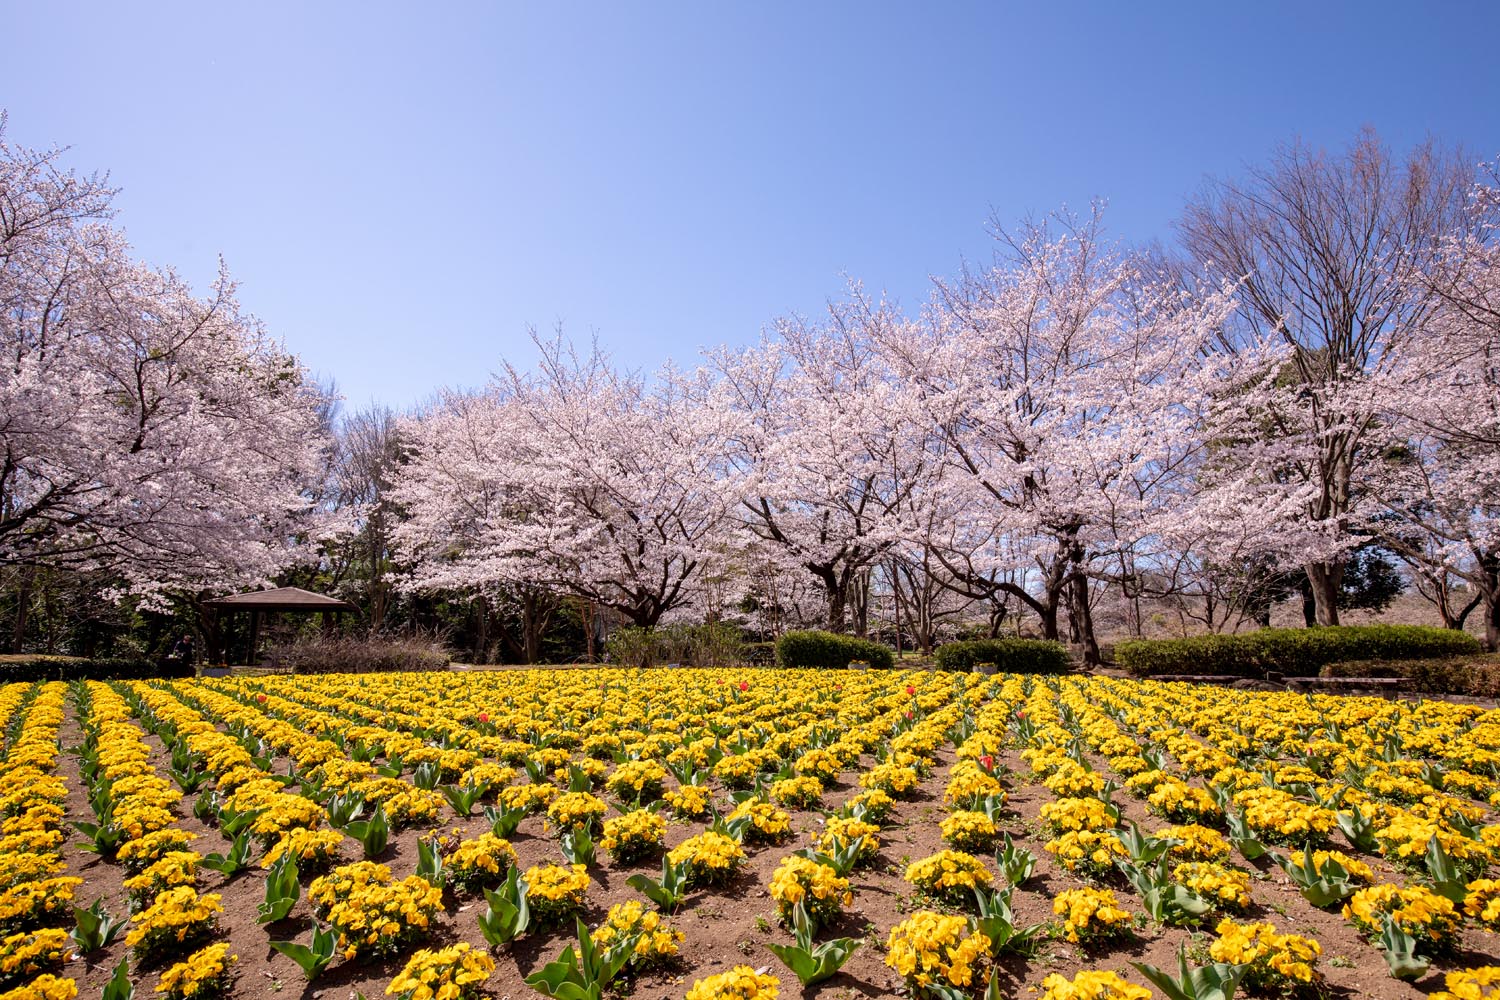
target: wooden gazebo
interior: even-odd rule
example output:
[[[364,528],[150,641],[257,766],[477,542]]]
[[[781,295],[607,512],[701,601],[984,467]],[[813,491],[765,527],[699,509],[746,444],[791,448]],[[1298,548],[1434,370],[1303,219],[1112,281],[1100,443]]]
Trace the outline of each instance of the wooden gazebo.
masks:
[[[357,610],[354,605],[346,601],[294,587],[282,587],[209,600],[202,603],[215,615],[214,634],[223,635],[218,623],[218,616],[248,611],[250,619],[247,659],[253,660],[258,643],[261,615],[268,613],[321,613],[325,625],[336,627],[344,612]]]

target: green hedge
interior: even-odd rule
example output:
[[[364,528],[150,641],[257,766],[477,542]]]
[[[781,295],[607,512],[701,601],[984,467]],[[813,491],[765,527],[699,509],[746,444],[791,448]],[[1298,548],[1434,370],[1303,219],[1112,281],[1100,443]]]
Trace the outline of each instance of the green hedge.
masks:
[[[892,651],[884,645],[873,641],[826,632],[809,630],[784,633],[776,642],[776,661],[778,666],[790,668],[845,668],[853,661],[863,661],[875,668],[891,668],[895,665]]]
[[[1071,661],[1066,647],[1056,641],[1010,638],[951,642],[939,646],[934,653],[937,667],[944,670],[969,671],[978,664],[991,663],[1001,672],[1035,674],[1058,674],[1070,671]]]
[[[1315,675],[1325,664],[1355,660],[1415,660],[1445,658],[1479,652],[1478,640],[1463,632],[1427,626],[1394,625],[1338,626],[1304,629],[1267,629],[1241,635],[1210,635],[1168,640],[1131,640],[1117,644],[1116,663],[1138,676],[1163,674],[1264,676],[1269,670],[1291,676]]]
[[[195,676],[195,669],[191,664],[175,661],[165,663],[142,660],[120,659],[87,659],[52,657],[39,657],[34,659],[0,662],[0,683],[88,680],[139,680],[157,678],[185,678]]]
[[[1338,678],[1361,677],[1404,678],[1409,681],[1408,690],[1415,692],[1448,695],[1461,695],[1490,698],[1500,696],[1500,662],[1480,656],[1406,661],[1354,661],[1327,665],[1320,672],[1321,677]]]

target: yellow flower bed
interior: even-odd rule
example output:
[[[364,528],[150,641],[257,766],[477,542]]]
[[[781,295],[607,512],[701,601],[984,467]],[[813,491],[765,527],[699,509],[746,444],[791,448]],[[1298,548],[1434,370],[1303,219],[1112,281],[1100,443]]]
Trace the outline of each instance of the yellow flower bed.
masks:
[[[946,850],[912,863],[905,871],[904,878],[921,892],[933,898],[961,904],[972,899],[975,887],[987,888],[993,883],[993,875],[977,857],[961,851]]]
[[[415,952],[385,990],[388,995],[395,995],[404,1000],[474,1000],[481,995],[482,988],[495,969],[495,961],[488,953],[473,950],[468,943],[461,942],[452,946],[437,950],[423,949]]]
[[[1128,982],[1115,973],[1109,971],[1083,970],[1070,979],[1055,973],[1047,976],[1043,981],[1040,1000],[1150,1000],[1152,993],[1149,989]]]
[[[1460,928],[1462,916],[1449,899],[1421,886],[1402,888],[1388,883],[1356,891],[1343,908],[1343,915],[1363,933],[1378,937],[1382,929],[1381,914],[1388,915],[1394,924],[1407,933],[1440,949],[1452,947]]]
[[[558,922],[583,908],[586,895],[592,883],[585,866],[581,864],[566,866],[548,864],[529,868],[522,875],[528,887],[528,900],[533,918],[543,925]]]
[[[775,976],[758,972],[750,967],[741,965],[726,972],[695,981],[686,994],[686,1000],[776,1000],[779,994],[779,980]]]
[[[1156,813],[1149,835],[1173,839],[1163,871],[1231,915],[1258,903],[1285,911],[1284,928],[1301,928],[1308,904],[1275,868],[1254,891],[1242,861],[1254,838],[1342,865],[1356,884],[1344,912],[1370,944],[1342,935],[1339,959],[1380,968],[1379,929],[1386,918],[1416,936],[1455,997],[1499,992],[1482,971],[1454,972],[1455,956],[1494,950],[1481,930],[1500,930],[1500,816],[1500,712],[1472,706],[1206,688],[1096,676],[1024,677],[885,671],[690,670],[658,672],[596,667],[585,670],[269,677],[68,685],[0,685],[0,989],[57,972],[73,904],[132,895],[141,907],[129,929],[136,944],[160,923],[164,976],[211,942],[177,930],[159,900],[179,898],[185,927],[221,877],[204,869],[184,819],[195,813],[213,827],[212,805],[258,811],[249,829],[265,848],[260,866],[295,856],[307,886],[298,907],[338,933],[336,965],[371,957],[394,993],[458,997],[467,985],[436,979],[442,948],[401,972],[441,911],[444,893],[413,874],[412,833],[394,837],[382,863],[339,864],[339,852],[358,846],[329,822],[330,794],[358,796],[439,848],[450,894],[497,886],[517,864],[513,840],[530,863],[528,894],[540,964],[555,956],[597,878],[613,906],[590,915],[599,944],[629,946],[635,968],[676,960],[698,996],[767,995],[781,986],[749,970],[712,975],[667,917],[626,879],[640,872],[654,881],[660,852],[687,870],[687,913],[712,914],[734,872],[752,859],[770,893],[733,883],[754,917],[788,920],[799,905],[825,924],[850,904],[854,884],[905,897],[897,876],[952,911],[912,913],[875,929],[914,996],[950,988],[975,997],[989,988],[1040,999],[1141,997],[1128,963],[1142,954],[1116,942],[1144,918],[1115,863],[1129,859],[1106,788],[1122,786],[1147,801],[1112,798],[1133,822]],[[1317,991],[1322,943],[1244,918],[1213,919],[1219,934],[1198,940],[1170,920],[1150,924],[1153,956],[1189,945],[1189,961],[1248,965],[1247,996]],[[1001,869],[1018,883],[1010,903],[1023,924],[1051,910],[1054,939],[1089,947],[1092,968],[1060,977],[1013,945],[1000,959],[977,930],[974,888],[1001,889]],[[85,895],[69,867],[81,838],[69,821],[92,819],[72,805],[107,780],[124,847],[84,870],[111,883]],[[73,788],[79,766],[62,751],[73,697],[99,760],[89,788]],[[834,856],[856,851],[859,874],[843,876],[799,854],[768,865],[764,845],[793,839]],[[587,827],[601,848],[591,870],[556,864],[558,844],[538,834]],[[204,784],[187,798],[167,779],[160,749],[185,752]],[[1435,890],[1431,844],[1441,845],[1469,890],[1456,906],[1451,875]],[[472,941],[484,902],[469,895],[451,917],[457,934]],[[860,951],[847,968],[866,982],[876,955]],[[1013,848],[992,863],[1003,829]],[[436,774],[455,789],[420,788]],[[581,771],[595,791],[570,791]],[[251,753],[276,760],[268,773]]]
[[[338,934],[338,946],[345,958],[392,955],[404,950],[412,943],[426,936],[436,915],[443,910],[442,891],[414,874],[398,882],[377,878],[357,879],[345,894],[336,898],[326,913],[327,922]],[[314,882],[309,895],[318,891],[321,879]],[[326,893],[319,893],[319,899],[326,898]]]
[[[510,842],[489,832],[473,838],[459,841],[442,859],[448,874],[449,883],[462,892],[483,887],[493,887],[504,881],[510,869],[517,866],[517,856]]]
[[[663,848],[666,831],[666,820],[654,813],[641,808],[622,815],[605,820],[600,845],[613,859],[622,863],[629,863],[660,854]]]
[[[831,854],[842,850],[857,840],[860,846],[856,859],[856,864],[863,864],[873,860],[880,848],[880,827],[873,823],[848,817],[830,816],[826,821],[822,831],[816,835],[815,845],[819,851]]]
[[[745,860],[746,856],[740,845],[732,839],[714,831],[706,831],[685,841],[669,852],[668,859],[673,865],[684,864],[688,867],[688,884],[694,886],[723,884]]]
[[[800,904],[814,927],[825,924],[838,916],[854,900],[849,880],[839,876],[832,868],[798,855],[793,855],[783,859],[771,879],[769,888],[771,897],[776,904],[778,916],[785,925],[792,926],[794,910]]]
[[[1054,899],[1053,910],[1055,915],[1062,918],[1060,931],[1069,942],[1094,944],[1127,936],[1134,927],[1134,917],[1120,906],[1113,891],[1105,889],[1082,888],[1060,892]]]
[[[988,961],[991,941],[982,934],[972,931],[966,918],[927,911],[920,911],[893,927],[888,937],[885,963],[903,977],[916,992],[935,984],[964,988],[979,984]]]
[[[611,906],[605,920],[593,933],[594,941],[602,947],[613,947],[617,942],[633,941],[630,963],[636,969],[657,968],[675,963],[679,956],[679,945],[684,941],[684,935],[671,927],[661,913],[645,909],[640,902],[633,900]]]
[[[155,992],[169,1000],[206,1000],[227,995],[233,978],[233,966],[239,957],[230,953],[228,944],[222,942],[209,945],[195,952],[184,961],[174,964],[163,972]]]
[[[1431,992],[1429,1000],[1497,1000],[1500,996],[1500,966],[1485,966],[1450,972],[1444,978],[1446,990]]]
[[[1250,988],[1271,993],[1288,993],[1314,986],[1320,980],[1315,965],[1322,952],[1321,946],[1316,940],[1297,935],[1277,933],[1274,925],[1269,923],[1240,924],[1226,918],[1216,926],[1217,938],[1210,946],[1210,955],[1214,961],[1234,965],[1247,965],[1246,983]]]
[[[125,939],[125,944],[134,950],[137,958],[144,961],[180,951],[211,936],[218,926],[218,915],[222,913],[221,897],[217,894],[199,895],[192,886],[179,886],[160,893],[151,905],[131,918],[131,928]]]

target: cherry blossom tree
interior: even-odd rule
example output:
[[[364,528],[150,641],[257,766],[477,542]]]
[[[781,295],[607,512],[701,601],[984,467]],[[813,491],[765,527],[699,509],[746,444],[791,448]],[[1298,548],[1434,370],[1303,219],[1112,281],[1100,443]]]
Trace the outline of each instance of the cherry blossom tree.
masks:
[[[308,516],[325,446],[317,419],[322,401],[297,359],[272,340],[237,304],[234,285],[223,268],[206,297],[197,297],[176,273],[135,262],[122,236],[108,225],[112,192],[101,178],[77,176],[59,166],[60,150],[40,152],[9,145],[0,132],[0,462],[0,562],[111,573],[135,593],[154,594],[173,588],[224,588],[267,579],[298,555],[296,544],[311,528]]]
[[[534,372],[508,366],[483,394],[449,397],[411,427],[412,457],[403,468],[396,494],[412,518],[398,533],[421,566],[415,580],[421,586],[523,583],[567,592],[623,614],[633,624],[647,628],[692,598],[701,569],[720,543],[731,498],[724,491],[724,452],[730,416],[690,402],[689,378],[668,368],[652,380],[616,370],[600,351],[580,356],[560,338],[536,341],[542,360]]]
[[[1222,287],[1189,296],[1133,258],[1111,252],[1102,243],[1098,212],[1085,221],[1066,216],[1003,237],[1003,252],[995,267],[940,284],[923,323],[886,324],[877,331],[883,349],[904,380],[918,388],[931,425],[940,429],[953,469],[951,509],[975,512],[947,568],[958,572],[983,552],[987,569],[1027,570],[1038,589],[1007,583],[1041,618],[1045,635],[1056,637],[1056,608],[1066,599],[1087,661],[1099,662],[1091,618],[1090,579],[1108,576],[1110,564],[1128,549],[1138,554],[1160,540],[1188,506],[1192,470],[1204,446],[1198,431],[1227,374],[1209,350],[1233,301]]]
[[[738,520],[760,543],[758,549],[790,570],[809,573],[819,584],[827,606],[822,626],[841,633],[851,624],[858,635],[866,632],[866,604],[856,598],[869,569],[903,536],[902,509],[935,464],[927,426],[911,408],[911,399],[874,350],[868,327],[886,321],[891,308],[856,295],[851,302],[831,307],[826,323],[816,324],[800,319],[783,320],[758,347],[741,352],[719,351],[712,358],[719,379],[698,402],[704,409],[728,412],[736,418],[729,457],[737,480],[731,491],[739,496]]]

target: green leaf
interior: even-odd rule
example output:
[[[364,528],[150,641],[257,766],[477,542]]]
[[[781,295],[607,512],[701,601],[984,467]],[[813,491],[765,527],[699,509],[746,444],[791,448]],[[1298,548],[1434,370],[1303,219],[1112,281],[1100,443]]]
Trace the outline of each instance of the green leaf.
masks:
[[[527,898],[528,888],[513,866],[509,871],[505,882],[498,891],[484,891],[488,906],[479,921],[481,931],[490,947],[496,947],[508,943],[528,928],[530,916]]]
[[[1379,942],[1391,975],[1398,979],[1416,979],[1425,974],[1430,966],[1430,959],[1416,953],[1417,939],[1397,926],[1389,914],[1381,914],[1382,931],[1379,937]]]
[[[88,909],[72,907],[76,925],[70,933],[70,938],[80,953],[86,955],[108,946],[116,939],[127,924],[127,920],[113,918],[104,907],[103,899],[96,899]]]
[[[201,866],[219,872],[227,877],[231,877],[248,869],[251,865],[251,840],[249,831],[244,831],[234,838],[228,855],[212,853],[200,860]]]
[[[135,992],[134,988],[129,979],[128,958],[122,958],[115,968],[112,976],[103,989],[100,1000],[133,1000]]]
[[[325,930],[315,923],[312,926],[311,947],[290,941],[271,941],[270,946],[290,958],[300,966],[307,981],[311,982],[324,971],[331,962],[335,954],[337,935],[330,929]]]
[[[1189,968],[1185,948],[1180,947],[1178,953],[1179,974],[1175,976],[1147,963],[1131,962],[1132,966],[1161,990],[1168,1000],[1231,1000],[1239,984],[1251,966],[1217,963],[1197,968]]]
[[[266,882],[264,902],[258,905],[258,924],[272,923],[285,918],[300,898],[301,890],[297,866],[289,854],[283,854],[272,866]]]
[[[484,810],[484,816],[491,825],[491,833],[498,837],[507,838],[513,834],[526,815],[525,809],[502,807],[498,808],[486,806]]]

